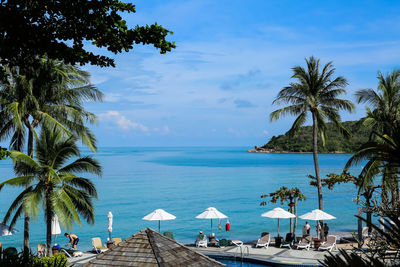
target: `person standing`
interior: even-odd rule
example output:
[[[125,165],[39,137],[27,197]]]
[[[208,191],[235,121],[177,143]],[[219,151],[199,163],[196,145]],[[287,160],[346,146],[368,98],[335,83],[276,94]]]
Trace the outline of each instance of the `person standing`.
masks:
[[[77,245],[79,241],[79,240],[78,236],[72,233],[71,234],[65,233],[64,236],[68,238],[69,238],[69,242],[66,244],[67,248],[69,244],[71,244],[71,248],[75,250],[77,250]]]
[[[307,235],[310,235],[310,228],[311,228],[309,224],[308,223],[307,221],[305,227],[306,227],[306,231]]]
[[[316,227],[317,237],[318,239],[322,239],[322,230],[321,232],[322,228],[321,225],[317,220]]]
[[[324,230],[324,237],[325,241],[327,241],[327,237],[329,232],[329,228],[327,224],[328,223],[324,223],[323,232]]]

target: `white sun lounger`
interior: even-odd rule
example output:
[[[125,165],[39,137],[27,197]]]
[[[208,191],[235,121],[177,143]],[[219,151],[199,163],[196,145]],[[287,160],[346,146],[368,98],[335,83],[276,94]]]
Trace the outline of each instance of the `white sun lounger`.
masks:
[[[258,240],[256,246],[256,248],[259,247],[269,248],[268,247],[270,243],[270,234],[266,234],[268,235],[265,235],[259,239]]]
[[[321,245],[318,249],[319,250],[327,250],[332,251],[333,248],[336,248],[337,250],[336,243],[337,237],[332,235],[328,235],[327,240],[327,241],[322,244]]]
[[[305,236],[307,237],[302,237],[299,243],[296,245],[297,249],[305,249],[309,250],[311,246],[311,236]]]
[[[195,243],[196,247],[203,247],[207,248],[207,236],[205,235],[203,235],[203,239],[199,239],[198,237]]]

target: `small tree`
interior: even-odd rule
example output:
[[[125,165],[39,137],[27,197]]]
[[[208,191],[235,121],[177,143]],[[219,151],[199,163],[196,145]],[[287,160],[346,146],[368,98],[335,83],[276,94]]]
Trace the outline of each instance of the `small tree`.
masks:
[[[321,179],[322,186],[328,187],[329,190],[333,190],[334,186],[337,184],[352,182],[359,188],[356,200],[358,204],[360,200],[360,196],[364,197],[365,201],[364,205],[366,214],[366,222],[370,233],[372,229],[371,227],[372,223],[372,213],[371,209],[373,205],[372,201],[374,194],[378,188],[382,186],[376,186],[372,184],[367,185],[363,183],[362,178],[357,177],[352,175],[347,172],[344,172],[340,174],[336,174],[332,173],[327,175],[327,178]],[[309,185],[317,186],[316,178],[311,175],[308,176],[312,179]]]
[[[262,195],[261,198],[265,199],[263,198],[271,197],[271,203],[278,203],[278,199],[283,206],[284,202],[288,202],[289,209],[288,210],[296,216],[294,219],[294,226],[293,225],[293,220],[291,217],[290,220],[290,230],[291,234],[296,232],[297,223],[297,202],[299,201],[306,200],[306,196],[302,194],[300,190],[296,187],[290,189],[284,186],[282,187],[276,191],[267,195]],[[259,205],[263,206],[267,205],[267,201],[262,201]]]

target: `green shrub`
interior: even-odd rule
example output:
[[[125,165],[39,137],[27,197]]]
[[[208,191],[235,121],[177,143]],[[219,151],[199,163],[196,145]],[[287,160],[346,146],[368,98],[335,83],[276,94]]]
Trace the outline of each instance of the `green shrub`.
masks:
[[[34,256],[33,259],[33,266],[38,267],[63,267],[67,266],[67,259],[65,255],[66,254],[60,253],[50,257],[38,257]]]
[[[4,252],[0,254],[0,266],[3,267],[15,267],[13,266],[26,267],[66,267],[68,264],[66,256],[63,254],[57,254],[51,257],[38,257],[32,253],[25,255],[21,252],[17,254],[13,253],[8,253],[6,249]]]

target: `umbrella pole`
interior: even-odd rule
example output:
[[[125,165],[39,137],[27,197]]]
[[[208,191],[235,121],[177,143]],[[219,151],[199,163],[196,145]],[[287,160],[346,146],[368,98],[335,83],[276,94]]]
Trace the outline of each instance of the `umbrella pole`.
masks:
[[[56,241],[57,235],[54,235],[54,245],[56,245]]]
[[[159,234],[160,232],[160,220],[158,221],[159,223],[158,222]]]
[[[279,236],[279,217],[278,219],[278,238]]]
[[[212,236],[212,218],[211,221],[211,231],[210,236]]]

